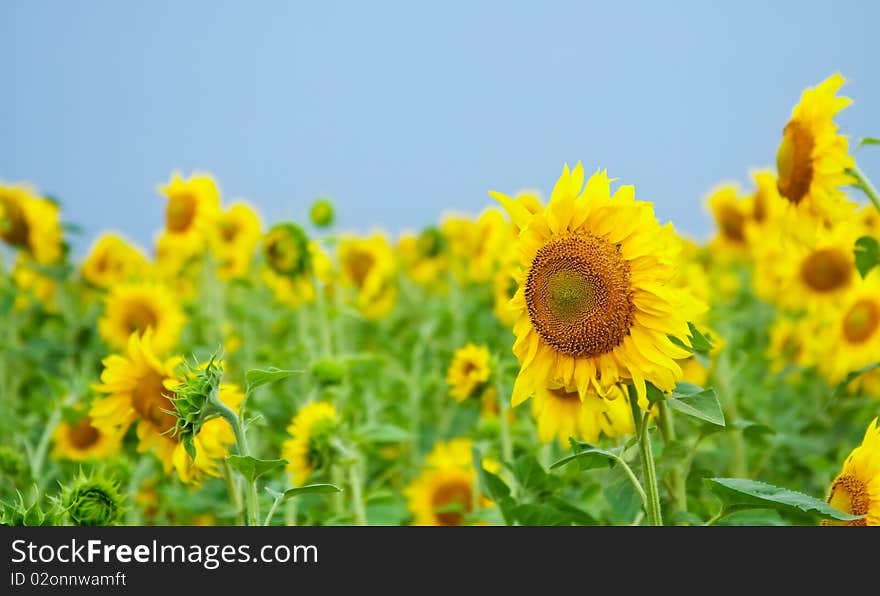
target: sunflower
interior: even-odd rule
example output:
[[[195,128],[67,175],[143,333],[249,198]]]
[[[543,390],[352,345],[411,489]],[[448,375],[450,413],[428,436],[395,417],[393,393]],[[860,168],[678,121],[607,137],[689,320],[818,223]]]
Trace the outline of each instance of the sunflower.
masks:
[[[402,234],[398,240],[395,252],[400,261],[402,268],[412,280],[421,285],[426,286],[436,287],[441,279],[441,274],[448,268],[448,258],[446,252],[446,239],[437,227],[427,227],[418,234],[408,233]]]
[[[864,515],[864,518],[849,522],[824,522],[829,525],[880,526],[880,433],[876,417],[869,425],[861,444],[852,451],[844,463],[841,472],[833,481],[828,500],[829,504],[839,510],[852,515]]]
[[[488,500],[480,498],[475,492],[476,476],[472,461],[470,439],[459,438],[446,442],[438,442],[426,458],[425,464],[419,476],[410,483],[404,490],[409,510],[413,515],[413,525],[426,526],[451,526],[464,525],[473,512],[475,504],[485,507],[491,504]],[[484,460],[484,466],[487,470],[496,471],[499,466],[491,460]]]
[[[828,312],[830,316],[828,323],[821,326],[810,340],[815,353],[827,352],[829,346],[833,347],[834,353],[833,357],[818,358],[819,369],[834,383],[841,381],[850,372],[855,371],[877,361],[880,354],[880,270],[874,268],[864,280],[860,280],[855,287],[840,303],[840,307]]]
[[[8,185],[0,182],[0,239],[11,246],[24,250],[40,265],[49,265],[56,262],[62,256],[62,232],[57,205],[52,201],[39,197],[31,187],[22,184]]]
[[[766,354],[770,361],[770,370],[775,373],[779,373],[787,367],[793,365],[800,368],[805,368],[815,364],[809,339],[818,332],[816,321],[810,317],[794,318],[790,316],[779,316],[774,321],[769,330],[770,339]]]
[[[253,208],[244,203],[238,202],[233,204],[226,210],[218,214],[211,236],[212,250],[215,256],[219,261],[218,274],[223,279],[229,279],[241,277],[246,274],[249,269],[255,249],[260,240],[261,232],[261,226],[259,217]]]
[[[513,238],[512,227],[505,221],[502,213],[498,209],[491,208],[483,211],[475,220],[462,215],[447,215],[441,225],[441,230],[448,243],[453,272],[460,281],[482,283],[490,280],[497,269],[500,261],[507,254],[504,247],[509,245]],[[525,209],[527,203],[520,203]]]
[[[90,283],[101,288],[108,288],[143,276],[149,268],[149,263],[140,250],[130,244],[123,238],[115,234],[106,233],[98,238],[83,261],[81,268],[83,278]]]
[[[339,423],[335,407],[325,402],[311,402],[301,408],[293,418],[287,429],[290,437],[282,446],[282,458],[289,460],[286,469],[290,475],[292,483],[296,486],[303,484],[313,472],[324,467],[329,461],[332,448],[332,440],[337,430]]]
[[[87,415],[82,415],[76,421],[60,423],[52,435],[54,446],[52,458],[79,461],[102,459],[118,453],[120,446],[120,438],[118,434],[102,432],[92,424],[92,419]]]
[[[713,216],[718,231],[712,242],[713,249],[721,254],[744,254],[747,247],[747,226],[753,210],[751,197],[743,196],[739,188],[734,184],[724,184],[715,189],[710,193],[707,204]]]
[[[210,230],[219,210],[220,192],[213,178],[207,174],[195,173],[185,181],[178,172],[174,172],[170,181],[166,186],[159,187],[159,191],[168,199],[165,212],[165,227],[162,236],[167,238],[166,243],[172,245],[181,258],[189,258],[199,253],[208,238]]]
[[[223,419],[213,419],[205,423],[195,438],[196,458],[192,460],[174,433],[177,422],[173,401],[175,388],[183,381],[176,371],[182,360],[179,356],[160,361],[152,346],[152,329],[141,334],[131,333],[126,353],[111,355],[103,360],[102,383],[94,388],[107,396],[95,399],[89,413],[94,427],[104,433],[121,436],[137,421],[138,452],[145,452],[155,449],[166,473],[175,470],[182,481],[188,484],[198,483],[206,475],[219,475],[218,461],[225,457],[228,446],[235,442],[232,430]],[[236,409],[244,397],[236,385],[220,384],[218,396],[229,408]]]
[[[366,238],[346,237],[340,240],[338,248],[342,284],[356,290],[356,304],[362,315],[368,319],[378,319],[383,317],[393,309],[397,298],[396,282],[394,278],[396,268],[393,253],[385,237],[378,233]]]
[[[834,74],[816,87],[804,91],[799,102],[793,109],[791,118],[784,128],[783,137],[777,153],[778,193],[799,213],[804,213],[817,220],[834,222],[851,209],[851,205],[839,191],[839,187],[853,183],[853,178],[845,171],[856,164],[849,154],[847,138],[839,134],[833,119],[838,112],[851,103],[850,99],[835,95],[845,81],[841,74]]]
[[[447,372],[446,381],[450,388],[450,394],[460,403],[481,391],[488,382],[491,374],[490,362],[491,358],[488,348],[483,345],[479,346],[470,342],[455,352]]]
[[[622,186],[611,196],[609,179],[604,171],[593,174],[582,191],[584,176],[580,162],[571,173],[566,165],[545,210],[534,214],[504,194],[490,193],[504,206],[520,230],[517,243],[522,270],[518,277],[518,288],[511,304],[518,312],[513,350],[521,367],[513,388],[512,402],[515,406],[546,386],[576,387],[582,395],[591,389],[602,395],[617,383],[633,381],[640,397],[646,396],[646,381],[670,392],[683,373],[675,360],[690,357],[690,353],[672,342],[670,335],[683,340],[688,336],[688,323],[704,308],[696,299],[673,284],[680,241],[669,226],[660,227],[649,203],[635,201],[632,186]]]
[[[177,343],[185,320],[184,314],[173,297],[163,285],[142,282],[131,284],[124,284],[114,287],[105,299],[105,311],[98,323],[98,329],[103,339],[114,349],[122,351],[129,343],[129,338],[132,333],[142,334],[148,329],[152,329],[152,337],[151,348],[161,353],[165,353]]]
[[[815,229],[809,244],[773,233],[769,231],[761,242],[762,248],[757,250],[763,257],[755,263],[755,288],[758,295],[789,311],[797,311],[805,308],[812,309],[822,305],[833,305],[854,286],[858,278],[858,273],[855,267],[853,247],[859,232],[850,220],[841,220],[833,230]]]
[[[593,443],[597,441],[601,433],[611,437],[633,434],[634,430],[631,410],[623,390],[618,387],[611,388],[606,394],[605,398],[590,392],[582,396],[576,388],[544,387],[537,391],[532,402],[532,413],[537,423],[538,438],[546,444],[556,438],[567,447],[569,438],[573,438]]]

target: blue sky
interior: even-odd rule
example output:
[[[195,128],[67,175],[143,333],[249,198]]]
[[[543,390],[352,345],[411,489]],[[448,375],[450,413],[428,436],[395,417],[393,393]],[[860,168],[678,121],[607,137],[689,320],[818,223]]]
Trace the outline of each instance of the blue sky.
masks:
[[[622,182],[635,184],[637,197],[655,202],[658,217],[695,237],[706,237],[711,225],[702,203],[707,191],[723,179],[747,182],[750,168],[772,165],[782,128],[802,89],[839,70],[850,80],[844,91],[857,102],[840,115],[841,126],[851,137],[880,136],[880,85],[874,29],[880,24],[880,2],[418,2],[82,2],[4,0],[0,6],[0,180],[27,180],[63,201],[65,217],[86,229],[75,245],[80,253],[102,229],[115,229],[146,247],[162,224],[164,200],[155,190],[175,170],[213,172],[227,200],[243,197],[256,205],[266,221],[304,217],[311,201],[321,194],[335,199],[342,228],[365,231],[379,226],[394,232],[436,222],[447,211],[478,212],[491,202],[486,191],[532,188],[548,193],[565,162],[582,161],[589,172],[601,166]],[[868,148],[857,154],[862,168],[880,180],[880,150]]]

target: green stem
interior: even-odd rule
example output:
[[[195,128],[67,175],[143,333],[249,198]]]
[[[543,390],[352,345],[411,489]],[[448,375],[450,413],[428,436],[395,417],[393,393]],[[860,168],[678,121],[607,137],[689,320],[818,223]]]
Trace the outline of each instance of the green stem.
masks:
[[[246,457],[250,455],[246,434],[239,416],[230,408],[220,400],[215,391],[209,398],[209,403],[216,411],[231,427],[235,437],[239,455]],[[255,478],[247,478],[242,475],[246,485],[245,495],[247,508],[247,517],[248,525],[255,526],[259,524],[259,500],[257,495]]]
[[[663,526],[659,495],[659,491],[651,441],[650,434],[647,430],[647,426],[649,419],[649,415],[646,411],[642,423],[643,431],[640,442],[640,453],[643,470],[646,491],[647,503],[647,514],[649,526]]]
[[[282,500],[284,496],[278,496],[273,502],[266,516],[265,520],[263,524],[265,526],[270,526],[274,514]]]
[[[721,519],[727,515],[726,509],[722,509],[722,510],[705,522],[704,526],[711,526]]]
[[[685,482],[680,465],[677,464],[672,467],[671,472],[672,495],[677,509],[682,512],[687,511],[687,498]],[[675,432],[672,414],[663,400],[658,403],[659,423],[664,442],[667,447],[675,440]]]
[[[880,195],[866,175],[855,165],[853,168],[847,169],[847,173],[856,178],[856,182],[853,186],[859,188],[869,199],[877,210],[880,211]]]
[[[222,465],[222,469],[224,480],[226,485],[230,500],[236,512],[236,525],[242,526],[245,522],[241,499],[241,494],[233,476],[231,468],[225,460]]]
[[[646,511],[648,510],[648,498],[643,487],[631,468],[624,459],[619,457],[615,459],[621,466],[639,495],[642,502],[642,504]]]
[[[365,505],[362,494],[362,483],[359,470],[360,462],[356,459],[349,467],[349,481],[352,491],[352,499],[356,525],[360,526],[364,526],[368,525],[367,521]]]
[[[509,418],[509,407],[507,399],[502,396],[507,395],[501,391],[501,386],[496,387],[496,396],[498,408],[502,454],[503,461],[508,462],[513,462],[513,446]]]
[[[318,319],[321,338],[322,354],[328,357],[332,352],[332,343],[326,301],[326,297],[317,277],[313,271],[312,276],[312,283],[314,288],[318,310]]]
[[[416,345],[413,351],[411,368],[408,378],[408,386],[410,413],[410,432],[412,445],[411,454],[411,460],[413,468],[417,469],[419,465],[420,426],[421,408],[421,391],[420,387],[421,377],[421,360],[424,345],[421,334],[419,334]]]

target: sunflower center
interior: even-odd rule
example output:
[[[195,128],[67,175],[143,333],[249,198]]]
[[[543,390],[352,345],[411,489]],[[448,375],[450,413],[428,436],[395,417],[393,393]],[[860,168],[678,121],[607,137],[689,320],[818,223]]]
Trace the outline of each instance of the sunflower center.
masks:
[[[138,302],[129,304],[127,311],[125,320],[129,333],[137,332],[142,333],[149,328],[156,328],[158,321],[158,316],[154,310],[150,305]]]
[[[168,230],[174,233],[180,233],[185,232],[191,227],[196,215],[197,207],[197,200],[195,196],[188,192],[180,192],[172,195],[170,198],[166,208],[166,226]]]
[[[29,227],[23,211],[20,205],[12,199],[8,197],[0,195],[0,238],[13,246],[23,247],[27,246],[29,233]]]
[[[801,264],[801,277],[808,286],[818,292],[830,292],[845,287],[850,281],[852,274],[852,266],[847,255],[838,249],[826,248],[813,251]]]
[[[431,502],[437,519],[440,525],[447,526],[458,526],[463,523],[465,515],[471,510],[472,498],[471,485],[465,481],[452,481],[441,485],[435,490],[431,498]]]
[[[875,302],[867,299],[861,299],[852,306],[844,317],[843,324],[844,337],[852,343],[861,343],[865,341],[875,333],[880,325],[880,309]]]
[[[347,266],[349,272],[356,286],[362,287],[369,273],[375,264],[375,259],[372,254],[364,251],[356,251],[349,256]]]
[[[97,442],[100,437],[99,431],[92,426],[92,421],[89,416],[85,416],[74,425],[69,428],[68,435],[71,444],[78,449],[83,450],[92,446]]]
[[[165,410],[174,411],[174,406],[169,397],[175,395],[164,387],[164,377],[151,370],[140,378],[132,392],[132,405],[138,414],[149,423],[160,433],[166,433],[176,426],[176,417]],[[167,436],[171,437],[170,432]]]
[[[790,121],[784,129],[783,138],[777,154],[777,161],[778,179],[777,186],[780,194],[788,200],[796,205],[808,194],[813,175],[812,153],[815,142],[813,136],[807,128],[797,121]]]
[[[744,230],[746,220],[744,214],[732,205],[726,204],[719,207],[718,218],[718,223],[722,233],[728,239],[739,244],[745,242],[745,234]]]
[[[566,354],[578,357],[587,357],[609,352],[622,342],[633,322],[633,292],[630,286],[630,269],[616,245],[589,234],[568,236],[549,241],[536,254],[526,279],[525,294],[529,316],[537,332],[547,344]]]
[[[231,222],[227,221],[220,224],[220,234],[224,242],[231,244],[236,240],[240,232],[239,225],[235,222]]]
[[[831,506],[839,510],[852,515],[867,515],[869,508],[870,500],[866,483],[853,475],[847,474],[838,477],[832,487],[828,502]],[[866,520],[864,519],[844,523],[848,525],[866,525]]]

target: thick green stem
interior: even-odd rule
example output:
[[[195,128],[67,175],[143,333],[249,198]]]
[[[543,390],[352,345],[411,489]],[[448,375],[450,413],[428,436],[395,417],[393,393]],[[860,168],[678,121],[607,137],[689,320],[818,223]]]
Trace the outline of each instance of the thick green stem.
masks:
[[[647,516],[649,525],[656,526],[663,526],[657,478],[650,435],[647,428],[649,417],[648,412],[644,416],[642,423],[643,430],[640,441],[640,455],[643,468],[644,482],[647,500]]]
[[[854,186],[862,190],[878,211],[880,211],[880,195],[869,179],[867,177],[856,165],[854,167],[847,170],[847,173],[856,178],[856,182]]]
[[[685,479],[682,473],[681,467],[678,462],[671,469],[670,477],[672,486],[672,494],[676,508],[680,511],[687,511],[687,497]],[[667,447],[675,440],[675,432],[672,414],[664,401],[660,401],[658,405],[659,423],[664,442]]]
[[[232,470],[228,463],[224,461],[222,465],[222,469],[224,480],[226,485],[230,500],[236,512],[236,524],[240,526],[244,525],[245,521],[239,488],[232,474]]]
[[[360,461],[353,461],[349,467],[349,482],[351,486],[352,494],[353,507],[355,515],[355,521],[357,526],[364,526],[368,525],[367,521],[365,505],[362,493],[362,482],[360,476]]]
[[[217,397],[215,392],[209,399],[211,405],[221,417],[225,419],[232,429],[235,437],[239,455],[246,457],[250,455],[246,434],[239,416],[231,409],[227,406]],[[259,500],[257,495],[255,479],[244,477],[245,487],[245,496],[247,508],[247,517],[248,525],[255,526],[259,524]]]

